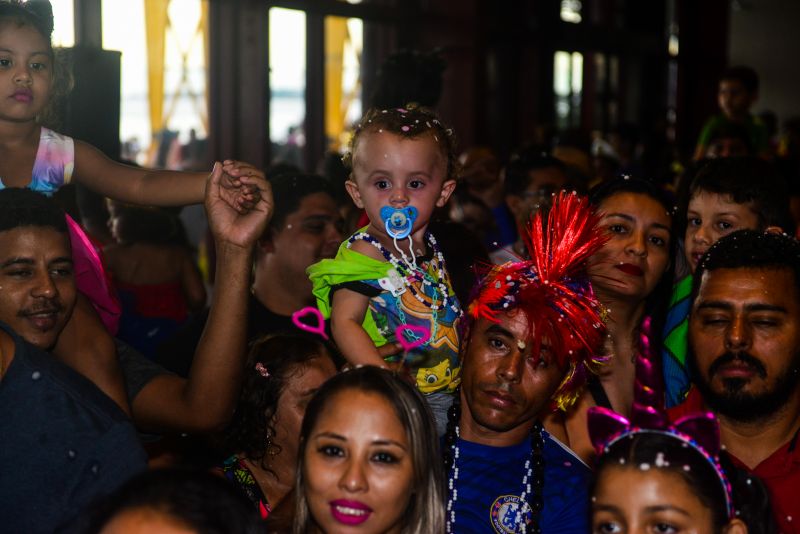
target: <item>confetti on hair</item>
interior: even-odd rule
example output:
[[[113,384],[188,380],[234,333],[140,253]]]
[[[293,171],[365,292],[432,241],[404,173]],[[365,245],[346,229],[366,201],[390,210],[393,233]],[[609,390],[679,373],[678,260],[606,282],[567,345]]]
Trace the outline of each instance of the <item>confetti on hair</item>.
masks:
[[[614,411],[600,407],[590,407],[588,414],[588,428],[591,441],[599,455],[606,453],[613,445],[623,439],[632,439],[639,434],[658,434],[671,437],[679,441],[682,448],[693,449],[712,466],[717,475],[724,494],[729,518],[733,518],[736,514],[733,501],[731,485],[720,463],[719,455],[722,449],[718,422],[711,412],[704,412],[686,415],[671,423],[663,410],[657,394],[652,386],[656,383],[658,370],[652,363],[652,348],[646,340],[649,333],[650,321],[644,321],[640,344],[642,348],[636,357],[636,374],[633,403],[630,420]],[[657,452],[654,465],[659,468],[669,467],[670,462],[662,452]],[[650,464],[642,463],[640,469],[650,469]],[[691,471],[690,465],[683,465],[683,471]]]
[[[570,192],[562,192],[556,195],[546,221],[540,211],[535,214],[523,238],[532,260],[511,262],[491,268],[481,282],[478,292],[468,311],[472,319],[484,318],[496,322],[500,312],[520,309],[525,312],[530,332],[534,332],[532,353],[538,359],[544,339],[558,366],[569,370],[554,396],[554,404],[563,410],[575,402],[590,373],[595,372],[607,359],[595,353],[601,342],[605,328],[600,316],[601,306],[594,294],[585,271],[586,260],[603,246],[607,239],[599,225],[599,219],[590,207],[586,198]]]

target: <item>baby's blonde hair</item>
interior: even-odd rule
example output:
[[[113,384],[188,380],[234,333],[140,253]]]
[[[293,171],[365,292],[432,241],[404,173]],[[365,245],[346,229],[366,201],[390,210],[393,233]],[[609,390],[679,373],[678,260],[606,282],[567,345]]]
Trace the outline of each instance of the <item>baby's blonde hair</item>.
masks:
[[[447,179],[457,179],[459,168],[456,151],[456,142],[453,130],[443,123],[434,112],[428,109],[409,104],[404,108],[380,109],[373,108],[366,113],[356,127],[349,144],[348,149],[343,158],[343,162],[352,172],[353,166],[353,157],[358,141],[364,133],[375,131],[386,131],[404,138],[415,139],[427,135],[431,135],[447,160]]]

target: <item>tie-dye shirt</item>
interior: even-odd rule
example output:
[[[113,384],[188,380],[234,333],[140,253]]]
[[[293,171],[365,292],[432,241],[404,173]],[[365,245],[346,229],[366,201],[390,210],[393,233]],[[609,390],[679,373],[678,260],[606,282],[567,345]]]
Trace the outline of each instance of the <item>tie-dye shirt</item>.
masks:
[[[33,168],[32,178],[28,188],[46,195],[51,196],[64,185],[70,182],[74,168],[74,139],[41,126],[40,140]],[[0,177],[0,189],[5,188]]]

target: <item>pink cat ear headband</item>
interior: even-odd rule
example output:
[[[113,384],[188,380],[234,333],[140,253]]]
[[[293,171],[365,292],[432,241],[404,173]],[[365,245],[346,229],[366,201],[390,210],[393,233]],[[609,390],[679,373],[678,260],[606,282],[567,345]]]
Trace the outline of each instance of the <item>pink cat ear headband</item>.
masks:
[[[661,434],[678,440],[686,447],[690,447],[698,452],[713,468],[717,474],[725,496],[729,520],[735,517],[731,486],[720,464],[719,455],[721,451],[719,427],[715,416],[709,412],[693,414],[680,418],[674,423],[670,424],[664,412],[654,407],[660,405],[657,401],[657,393],[651,386],[655,383],[655,371],[649,356],[649,343],[645,334],[642,335],[642,351],[637,358],[635,390],[635,399],[630,420],[611,410],[600,407],[589,408],[588,419],[589,436],[599,456],[608,452],[614,444],[625,438],[629,438],[639,434]],[[663,457],[658,455],[654,464],[648,464],[648,468],[666,466]]]

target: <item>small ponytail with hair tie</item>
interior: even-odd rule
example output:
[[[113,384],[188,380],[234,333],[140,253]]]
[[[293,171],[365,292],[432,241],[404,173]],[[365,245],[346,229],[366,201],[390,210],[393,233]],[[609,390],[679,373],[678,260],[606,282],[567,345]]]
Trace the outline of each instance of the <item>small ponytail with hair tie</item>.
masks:
[[[270,374],[266,366],[264,366],[261,362],[257,362],[255,366],[255,370],[264,378],[269,378]]]

